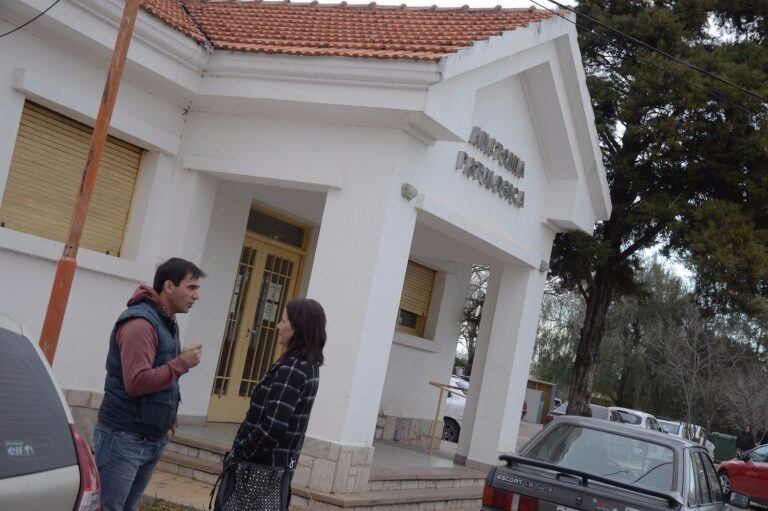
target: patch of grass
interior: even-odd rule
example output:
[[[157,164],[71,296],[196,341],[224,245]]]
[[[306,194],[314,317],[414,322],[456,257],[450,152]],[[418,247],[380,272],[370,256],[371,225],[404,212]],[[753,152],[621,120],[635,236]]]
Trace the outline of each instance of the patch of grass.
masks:
[[[172,503],[161,499],[144,497],[141,501],[139,507],[139,511],[198,511],[194,508]]]

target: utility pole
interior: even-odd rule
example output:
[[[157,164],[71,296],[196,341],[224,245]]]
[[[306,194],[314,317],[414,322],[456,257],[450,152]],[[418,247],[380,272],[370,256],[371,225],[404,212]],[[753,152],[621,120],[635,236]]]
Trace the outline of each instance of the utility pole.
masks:
[[[52,366],[77,265],[76,258],[105,144],[110,123],[140,3],[140,0],[126,0],[97,116],[92,134],[89,152],[70,224],[68,236],[62,255],[58,263],[40,338],[40,346],[48,361]]]

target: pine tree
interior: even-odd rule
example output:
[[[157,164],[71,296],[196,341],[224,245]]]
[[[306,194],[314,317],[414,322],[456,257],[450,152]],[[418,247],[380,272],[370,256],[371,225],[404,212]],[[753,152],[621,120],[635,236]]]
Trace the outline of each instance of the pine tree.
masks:
[[[578,291],[587,302],[571,379],[568,414],[586,414],[608,309],[614,297],[638,292],[636,275],[643,250],[662,244],[664,252],[680,254],[696,268],[696,283],[703,305],[713,307],[754,306],[758,294],[765,292],[768,254],[764,229],[768,212],[756,194],[767,191],[766,105],[748,95],[668,59],[578,15],[580,42],[614,208],[609,220],[598,225],[592,237],[575,232],[557,236],[551,261],[552,275],[560,287]],[[670,54],[768,96],[768,54],[765,47],[766,6],[764,0],[655,0],[580,0],[577,10]]]

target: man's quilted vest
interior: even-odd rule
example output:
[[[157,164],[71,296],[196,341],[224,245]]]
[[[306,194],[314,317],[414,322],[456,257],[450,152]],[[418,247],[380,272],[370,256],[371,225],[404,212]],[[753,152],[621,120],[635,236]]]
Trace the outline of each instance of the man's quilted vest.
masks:
[[[175,381],[170,388],[157,392],[137,397],[131,397],[126,390],[123,380],[122,364],[116,334],[119,326],[129,319],[142,318],[150,322],[157,333],[158,344],[152,368],[160,367],[179,355],[179,341],[177,327],[169,317],[162,315],[148,303],[141,302],[128,308],[119,316],[111,335],[106,367],[105,395],[99,413],[99,418],[116,429],[136,432],[147,436],[158,437],[165,435],[175,421],[180,398],[179,384]]]

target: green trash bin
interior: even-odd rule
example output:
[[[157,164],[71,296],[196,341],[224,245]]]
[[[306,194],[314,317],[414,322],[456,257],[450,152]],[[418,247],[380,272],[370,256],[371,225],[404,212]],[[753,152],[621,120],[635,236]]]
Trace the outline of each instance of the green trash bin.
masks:
[[[710,438],[714,445],[714,457],[716,461],[723,461],[735,458],[736,454],[736,436],[716,432],[712,432]]]

